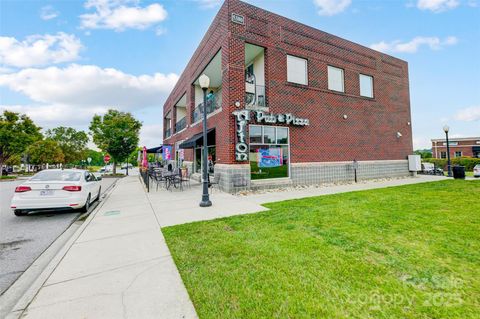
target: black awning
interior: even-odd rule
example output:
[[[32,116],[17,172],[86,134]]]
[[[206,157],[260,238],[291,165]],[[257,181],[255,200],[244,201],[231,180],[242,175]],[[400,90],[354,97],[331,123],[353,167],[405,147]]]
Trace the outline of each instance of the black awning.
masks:
[[[170,146],[167,144],[163,144],[165,145],[161,145],[157,147],[150,148],[145,151],[148,153],[163,153],[163,147],[166,146]]]
[[[145,151],[148,153],[162,153],[162,150],[163,146],[157,146],[159,147],[150,148]]]
[[[181,149],[194,148],[198,146],[203,146],[203,133],[199,133],[188,139],[180,144],[179,147]],[[215,128],[210,128],[212,129],[207,130],[207,144],[208,146],[215,145]]]

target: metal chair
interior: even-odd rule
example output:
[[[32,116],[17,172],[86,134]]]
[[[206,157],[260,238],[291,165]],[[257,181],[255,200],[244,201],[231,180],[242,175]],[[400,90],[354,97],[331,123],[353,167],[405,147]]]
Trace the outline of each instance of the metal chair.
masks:
[[[214,175],[214,180],[212,183],[210,180],[210,174],[209,177],[209,186],[211,189],[213,194],[213,190],[215,189],[219,190],[220,177],[221,175],[217,173],[217,174]]]

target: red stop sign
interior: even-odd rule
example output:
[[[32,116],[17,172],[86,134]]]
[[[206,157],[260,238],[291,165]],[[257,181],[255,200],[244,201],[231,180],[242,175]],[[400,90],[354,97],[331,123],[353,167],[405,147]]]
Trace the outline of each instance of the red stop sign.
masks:
[[[107,163],[109,162],[111,158],[110,157],[108,154],[104,156],[104,162]]]

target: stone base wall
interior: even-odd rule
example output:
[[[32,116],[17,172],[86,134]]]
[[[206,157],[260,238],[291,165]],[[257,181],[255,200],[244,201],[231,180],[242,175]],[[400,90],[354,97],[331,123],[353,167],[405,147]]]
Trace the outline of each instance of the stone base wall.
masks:
[[[355,178],[353,164],[350,160],[349,162],[337,162],[291,163],[291,169],[290,176],[294,184],[301,185],[317,184],[354,181]],[[364,161],[358,162],[357,177],[358,181],[371,179],[395,177],[401,177],[410,176],[407,160],[385,160],[381,161]]]
[[[219,174],[219,188],[223,191],[230,193],[234,193],[239,191],[246,190],[250,189],[250,165],[248,164],[233,165],[227,164],[215,164],[215,179]]]
[[[245,190],[254,190],[286,187],[294,185],[311,185],[342,182],[354,182],[355,178],[353,164],[350,160],[349,162],[325,162],[303,163],[291,163],[290,178],[288,178],[250,181],[250,164],[235,165],[225,164],[215,164],[215,176],[220,175],[219,184],[219,188],[223,191],[230,193],[234,193]],[[358,181],[373,179],[397,177],[406,177],[411,175],[408,168],[408,160],[384,160],[382,161],[364,161],[358,162],[357,177]]]

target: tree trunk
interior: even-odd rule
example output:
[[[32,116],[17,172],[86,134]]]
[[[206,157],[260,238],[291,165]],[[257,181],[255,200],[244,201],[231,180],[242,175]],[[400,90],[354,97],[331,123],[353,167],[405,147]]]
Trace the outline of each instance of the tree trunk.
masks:
[[[113,165],[113,175],[117,174],[116,173],[116,164],[117,164],[114,160]]]
[[[3,160],[0,159],[0,179],[3,174]]]

